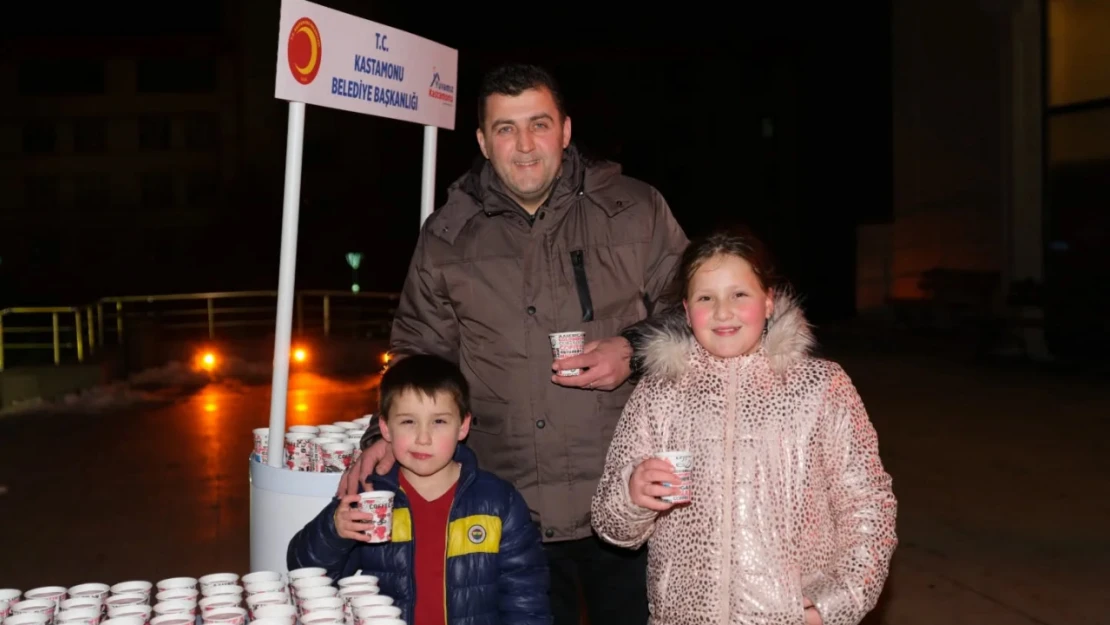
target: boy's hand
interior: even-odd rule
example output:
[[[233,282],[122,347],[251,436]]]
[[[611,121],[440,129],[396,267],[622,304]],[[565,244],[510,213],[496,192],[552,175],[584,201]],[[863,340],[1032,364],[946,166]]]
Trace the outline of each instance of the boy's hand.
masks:
[[[804,607],[805,625],[823,625],[823,620],[820,614],[810,599],[806,597],[803,597],[804,601]]]
[[[663,486],[660,482],[666,482],[677,485],[680,481],[673,473],[673,467],[668,461],[657,458],[649,458],[640,463],[630,476],[629,485],[629,491],[632,502],[639,507],[660,512],[668,510],[676,504],[669,502],[663,501],[658,497],[681,494],[680,488]]]
[[[389,472],[395,462],[391,446],[384,440],[378,440],[362,452],[358,459],[347,468],[341,477],[336,495],[341,497],[358,494],[363,478],[374,471],[379,475],[384,475]]]
[[[358,504],[360,496],[356,494],[343,497],[336,509],[333,518],[338,535],[342,538],[364,542],[370,542],[371,536],[365,533],[369,526],[367,522],[374,518],[373,514],[360,511],[356,508],[351,508],[352,504]]]

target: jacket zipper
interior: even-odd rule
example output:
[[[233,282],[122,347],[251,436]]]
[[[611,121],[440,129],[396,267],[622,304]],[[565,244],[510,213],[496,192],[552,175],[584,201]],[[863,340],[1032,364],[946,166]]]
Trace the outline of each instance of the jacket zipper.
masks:
[[[722,523],[724,536],[722,544],[726,546],[724,557],[722,578],[725,584],[721,594],[723,599],[722,608],[721,623],[728,623],[731,613],[732,586],[731,573],[731,553],[733,523],[732,516],[734,491],[731,483],[734,467],[734,451],[733,444],[737,386],[737,363],[729,363],[729,383],[727,387],[728,397],[725,418],[724,458],[725,462],[723,477],[724,483],[724,506]]]
[[[582,313],[582,321],[587,322],[592,321],[594,317],[594,313],[592,299],[586,274],[584,263],[584,255],[582,250],[575,250],[570,252],[577,293],[579,300]]]

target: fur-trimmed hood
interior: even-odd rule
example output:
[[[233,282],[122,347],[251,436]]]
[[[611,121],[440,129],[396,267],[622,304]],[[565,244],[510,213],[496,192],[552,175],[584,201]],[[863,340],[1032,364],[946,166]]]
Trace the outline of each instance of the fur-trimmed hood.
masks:
[[[775,373],[782,375],[795,363],[807,357],[815,345],[815,341],[810,324],[805,317],[796,297],[788,291],[782,291],[773,297],[774,308],[762,346],[756,354],[768,359],[770,367]],[[643,366],[645,374],[677,381],[686,371],[699,348],[680,306],[675,311],[661,316],[659,322],[644,329],[641,342],[643,353]]]

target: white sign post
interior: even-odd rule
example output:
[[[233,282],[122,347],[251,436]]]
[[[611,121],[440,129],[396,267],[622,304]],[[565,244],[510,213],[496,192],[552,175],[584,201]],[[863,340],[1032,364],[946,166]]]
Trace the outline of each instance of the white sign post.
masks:
[[[288,129],[278,296],[267,466],[252,461],[251,570],[285,570],[285,549],[292,534],[320,510],[307,504],[321,499],[325,504],[335,492],[339,474],[298,474],[282,470],[293,309],[305,112],[307,104],[418,123],[425,125],[420,218],[420,225],[433,211],[437,128],[454,129],[458,51],[406,32],[302,0],[282,0],[274,97],[289,101]],[[318,485],[312,477],[323,478]]]

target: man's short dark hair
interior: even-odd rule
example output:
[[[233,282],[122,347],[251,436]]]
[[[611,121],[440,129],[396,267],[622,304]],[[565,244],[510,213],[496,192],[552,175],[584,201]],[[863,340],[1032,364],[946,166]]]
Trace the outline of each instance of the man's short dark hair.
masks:
[[[430,355],[412,355],[400,359],[383,374],[379,390],[379,419],[388,420],[392,406],[397,397],[407,391],[415,391],[433,399],[440,391],[449,394],[458,408],[460,417],[464,419],[470,411],[468,383],[457,366],[441,357]]]
[[[484,128],[486,104],[488,97],[495,94],[510,96],[518,96],[524,91],[530,89],[546,88],[552,95],[561,118],[566,119],[566,112],[562,93],[555,78],[546,70],[538,66],[525,64],[511,64],[497,67],[486,74],[481,83],[478,96],[478,125],[479,129]]]

